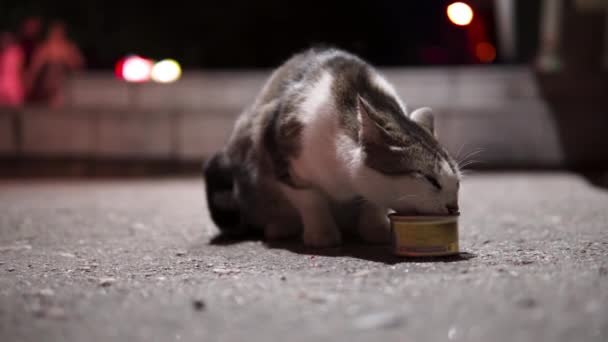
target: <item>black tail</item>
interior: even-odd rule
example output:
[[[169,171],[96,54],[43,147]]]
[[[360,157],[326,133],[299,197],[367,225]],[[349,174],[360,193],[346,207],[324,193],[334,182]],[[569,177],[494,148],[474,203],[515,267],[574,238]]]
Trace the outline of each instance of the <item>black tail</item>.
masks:
[[[239,237],[245,234],[247,229],[236,193],[235,171],[226,155],[220,152],[211,157],[204,166],[204,178],[206,185],[206,195],[209,212],[212,219],[220,230],[222,234],[231,237]]]

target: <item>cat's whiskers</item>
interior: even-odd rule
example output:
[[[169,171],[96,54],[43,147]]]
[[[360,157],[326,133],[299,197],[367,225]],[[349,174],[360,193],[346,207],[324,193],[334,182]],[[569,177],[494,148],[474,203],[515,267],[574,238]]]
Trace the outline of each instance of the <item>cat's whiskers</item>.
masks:
[[[466,154],[465,154],[459,161],[457,157],[456,159],[459,164],[467,160],[467,158],[469,158],[478,154],[485,151],[485,149],[483,148],[478,148],[471,151]]]
[[[458,160],[460,156],[460,154],[465,146],[466,146],[466,142],[464,142],[457,151],[455,155],[454,160]]]
[[[478,148],[478,149],[472,151],[466,154],[461,160],[457,160],[457,164],[458,168],[462,176],[462,172],[465,168],[466,167],[476,163],[480,163],[480,160],[473,159],[471,158],[485,151],[486,150],[482,148]]]
[[[461,178],[467,178],[478,173],[479,172],[473,169],[466,169],[468,170],[463,170],[462,175],[461,173]]]
[[[460,166],[459,166],[461,170],[471,165],[477,164],[481,164],[483,162],[480,160],[475,159],[471,159],[467,161]]]

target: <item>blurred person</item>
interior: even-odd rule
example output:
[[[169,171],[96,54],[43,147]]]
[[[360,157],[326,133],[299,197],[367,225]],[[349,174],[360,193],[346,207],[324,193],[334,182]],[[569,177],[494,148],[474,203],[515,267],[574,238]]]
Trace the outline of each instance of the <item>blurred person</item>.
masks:
[[[75,44],[67,38],[65,25],[61,22],[55,22],[50,27],[46,38],[35,51],[32,58],[31,64],[27,72],[26,83],[31,102],[42,103],[52,107],[58,107],[62,105],[64,100],[63,88],[65,79],[69,73],[83,67],[84,61],[81,53]]]
[[[4,106],[17,107],[23,105],[24,93],[23,81],[24,59],[24,55],[22,49],[15,39],[12,33],[6,32],[0,33],[0,106]]]
[[[37,47],[38,47],[42,25],[39,17],[32,16],[25,19],[22,24],[20,30],[18,39],[24,54],[25,68],[29,67],[33,54]]]

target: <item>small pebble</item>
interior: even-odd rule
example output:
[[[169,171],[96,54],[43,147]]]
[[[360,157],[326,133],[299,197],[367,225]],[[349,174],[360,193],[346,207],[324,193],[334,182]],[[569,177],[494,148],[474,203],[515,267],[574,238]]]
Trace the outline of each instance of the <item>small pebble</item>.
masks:
[[[38,294],[45,297],[51,297],[55,294],[53,290],[49,288],[46,288],[39,291]]]
[[[368,275],[372,272],[369,270],[361,270],[352,274],[353,277],[363,277]]]
[[[280,277],[281,282],[282,281],[286,281],[287,280],[286,275],[285,277],[284,275]]]
[[[458,331],[456,328],[457,327],[451,327],[448,331],[448,339],[451,340],[455,339],[457,335]]]
[[[60,319],[65,319],[67,315],[66,314],[65,310],[59,307],[51,307],[49,308],[39,308],[34,310],[34,315],[41,318]]]
[[[537,301],[533,298],[527,297],[524,298],[519,298],[521,299],[517,300],[517,305],[524,308],[532,308],[538,305]]]
[[[140,222],[134,222],[131,227],[134,229],[139,230],[145,230],[147,229],[146,225]]]
[[[405,321],[403,316],[399,314],[392,312],[379,312],[361,316],[355,319],[353,323],[354,327],[362,330],[379,329],[383,329],[394,328],[403,325]]]
[[[323,304],[328,302],[328,298],[320,295],[316,295],[312,294],[314,295],[307,295],[306,298],[312,302],[318,304]]]
[[[107,277],[105,278],[101,278],[99,281],[99,286],[105,287],[109,287],[110,286],[117,281],[116,280],[116,279],[111,277]]]
[[[193,301],[193,306],[196,311],[200,311],[204,310],[206,306],[204,301],[199,299]]]
[[[57,252],[57,255],[64,257],[71,258],[76,258],[76,255],[72,253],[64,252]]]
[[[175,253],[176,256],[181,257],[186,255],[188,253],[185,251],[179,251]]]
[[[0,251],[15,251],[26,250],[30,250],[32,249],[31,245],[13,245],[9,246],[0,246]]]
[[[7,269],[8,272],[12,272],[15,271],[15,268],[12,267]]]
[[[216,268],[212,269],[213,273],[224,274],[238,273],[241,271],[237,269],[236,269]]]

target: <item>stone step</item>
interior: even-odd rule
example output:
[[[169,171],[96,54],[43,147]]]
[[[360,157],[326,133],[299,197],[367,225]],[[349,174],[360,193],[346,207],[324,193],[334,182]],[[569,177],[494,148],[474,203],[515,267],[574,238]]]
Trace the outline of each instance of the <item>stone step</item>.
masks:
[[[72,80],[69,89],[68,104],[62,111],[28,107],[19,111],[0,109],[0,156],[41,157],[71,157],[100,159],[167,160],[195,161],[207,157],[225,144],[238,113],[252,100],[267,76],[266,72],[219,73],[189,73],[183,80],[170,85],[121,83],[104,74],[88,74]],[[519,67],[481,68],[382,69],[411,109],[421,106],[432,106],[436,113],[436,125],[439,139],[453,154],[459,157],[481,150],[474,158],[480,167],[555,167],[585,165],[606,165],[608,161],[608,140],[603,137],[608,124],[606,106],[593,101],[582,101],[590,98],[597,99],[597,94],[589,92],[577,95],[564,91],[563,81],[550,90],[551,102],[547,102],[539,88],[537,79],[529,69]]]

